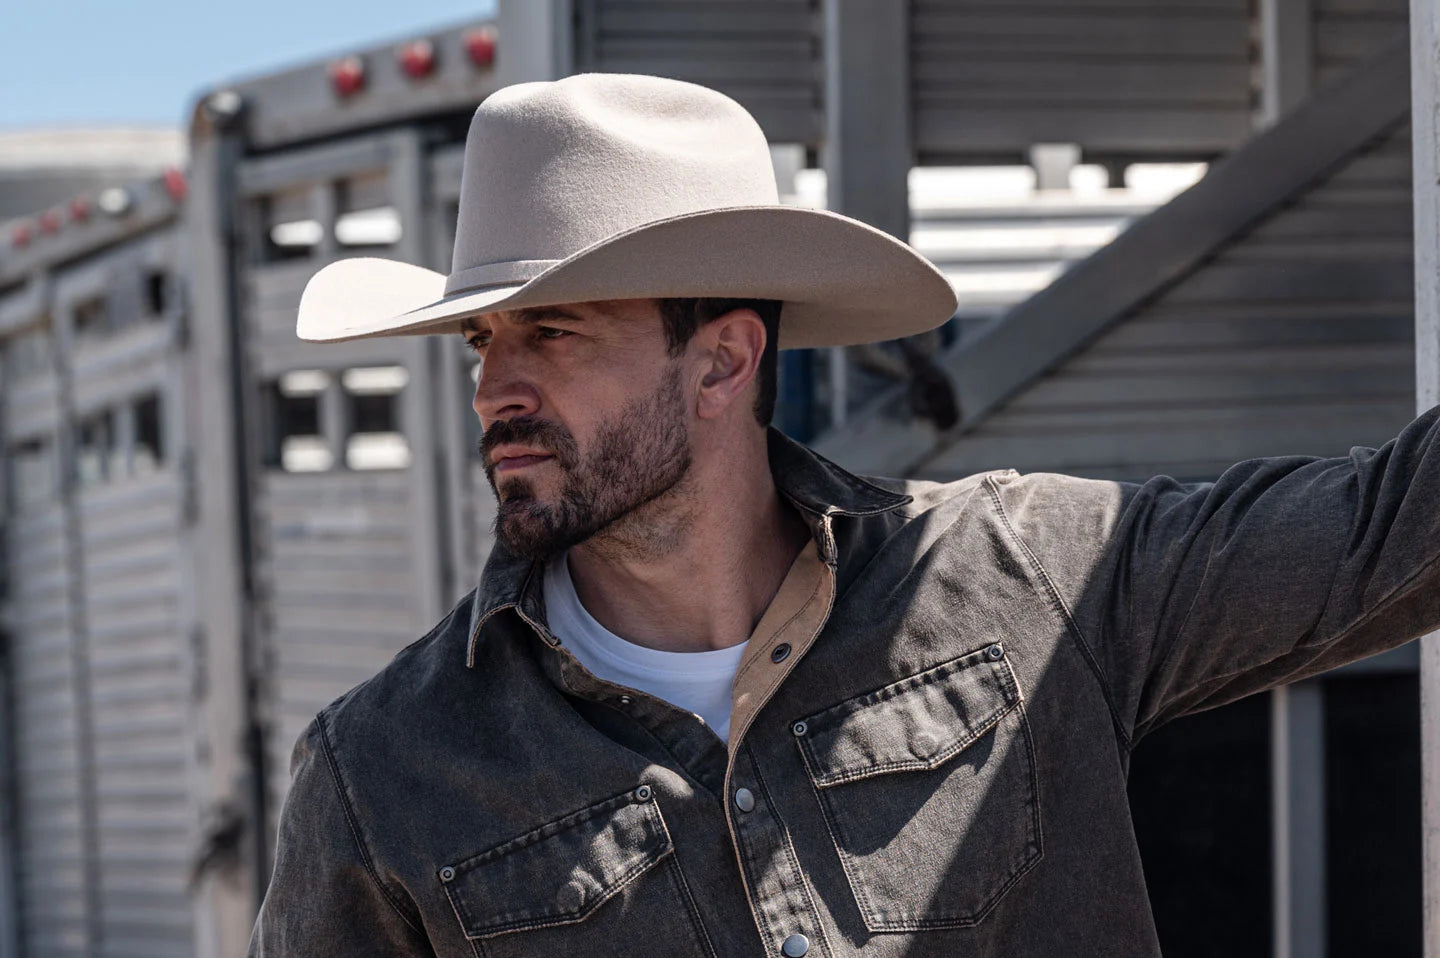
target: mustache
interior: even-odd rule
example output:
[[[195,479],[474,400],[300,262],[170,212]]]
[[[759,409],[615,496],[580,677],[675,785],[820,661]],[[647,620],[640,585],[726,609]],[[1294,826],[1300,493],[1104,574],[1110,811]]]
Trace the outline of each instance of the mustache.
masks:
[[[552,424],[534,420],[517,420],[507,421],[500,420],[491,425],[476,442],[476,452],[484,463],[489,464],[496,446],[511,444],[535,447],[555,456],[562,465],[572,458],[574,447],[573,440]]]

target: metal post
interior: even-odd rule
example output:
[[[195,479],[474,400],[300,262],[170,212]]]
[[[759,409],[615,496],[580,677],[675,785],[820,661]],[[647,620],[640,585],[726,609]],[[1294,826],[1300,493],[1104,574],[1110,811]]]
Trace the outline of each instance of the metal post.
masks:
[[[500,40],[496,61],[497,78],[502,86],[520,82],[558,79],[569,74],[575,61],[572,0],[499,0],[496,22]]]
[[[233,171],[243,151],[240,97],[221,91],[197,106],[190,134],[190,196],[184,209],[184,265],[189,278],[189,357],[186,365],[184,433],[194,445],[185,451],[193,500],[187,539],[193,544],[193,577],[199,586],[190,627],[195,646],[201,721],[194,730],[194,749],[203,757],[205,774],[196,803],[208,808],[227,802],[244,809],[246,830],[235,862],[205,876],[194,896],[198,958],[243,954],[269,875],[263,754],[253,727],[253,676],[249,652],[253,625],[248,597],[252,594],[249,572],[251,510],[241,386],[244,360],[238,351],[235,261],[240,254]]]
[[[422,592],[417,596],[417,628],[427,632],[459,598],[448,581],[449,526],[446,520],[440,458],[443,446],[437,409],[440,402],[453,402],[453,396],[436,394],[440,356],[438,336],[411,337],[405,356],[411,380],[399,395],[401,427],[410,449],[410,491],[414,510],[411,531],[418,581]],[[428,164],[420,131],[413,129],[396,133],[393,167],[390,172],[392,200],[402,221],[402,235],[397,251],[400,259],[422,265],[427,262],[425,214],[429,208],[427,185]],[[457,337],[446,337],[444,345],[453,346]]]
[[[1276,958],[1323,958],[1326,952],[1325,893],[1324,707],[1321,685],[1313,681],[1276,688],[1271,694],[1273,954]]]
[[[910,230],[908,176],[914,160],[910,116],[909,3],[876,3],[871,0],[824,0],[825,139],[822,153],[827,179],[827,208],[870,224],[908,242]],[[848,407],[844,346],[831,349],[831,426],[844,425]]]
[[[1312,0],[1261,0],[1261,100],[1255,126],[1263,128],[1270,126],[1308,96],[1313,82],[1313,60]]]
[[[1436,113],[1440,106],[1440,21],[1433,0],[1410,0],[1415,275],[1417,404],[1421,412],[1440,402],[1440,187],[1440,136]],[[1421,750],[1424,895],[1423,941],[1426,958],[1440,958],[1440,632],[1423,638],[1420,647],[1421,723]]]

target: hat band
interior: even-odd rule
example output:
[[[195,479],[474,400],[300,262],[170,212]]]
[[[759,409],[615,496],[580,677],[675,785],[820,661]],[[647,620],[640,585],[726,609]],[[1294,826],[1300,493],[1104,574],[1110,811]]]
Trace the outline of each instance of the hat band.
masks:
[[[487,286],[528,282],[540,273],[561,261],[554,259],[538,260],[515,260],[481,265],[450,273],[444,287],[447,295]]]

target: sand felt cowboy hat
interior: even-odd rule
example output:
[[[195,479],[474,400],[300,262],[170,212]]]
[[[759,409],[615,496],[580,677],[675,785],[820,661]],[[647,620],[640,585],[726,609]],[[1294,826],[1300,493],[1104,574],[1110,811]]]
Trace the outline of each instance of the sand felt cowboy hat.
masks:
[[[703,86],[659,77],[617,74],[582,74],[551,82],[520,83],[497,90],[476,109],[467,133],[451,272],[447,275],[398,260],[355,256],[328,264],[310,278],[300,300],[296,333],[302,341],[325,342],[384,336],[460,333],[460,319],[485,312],[585,301],[658,297],[740,297],[784,300],[777,349],[849,345],[904,337],[934,328],[952,317],[957,305],[952,287],[935,267],[906,244],[859,221],[830,212],[780,204],[767,142],[756,120],[735,100]]]

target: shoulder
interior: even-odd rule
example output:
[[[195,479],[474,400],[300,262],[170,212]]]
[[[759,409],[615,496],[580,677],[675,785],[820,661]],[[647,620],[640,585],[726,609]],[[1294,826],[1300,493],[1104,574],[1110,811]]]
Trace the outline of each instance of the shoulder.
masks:
[[[353,745],[369,746],[373,740],[397,738],[396,733],[407,727],[424,724],[427,708],[444,694],[441,687],[454,682],[457,671],[463,672],[468,623],[475,593],[473,589],[461,599],[426,633],[400,649],[379,672],[334,699],[318,712],[316,719],[332,738]]]
[[[864,481],[886,490],[910,496],[912,501],[892,511],[909,518],[914,518],[936,509],[961,502],[974,505],[976,501],[1004,509],[1007,513],[1022,512],[1028,509],[1062,509],[1079,505],[1087,509],[1102,508],[1122,501],[1132,485],[1110,480],[1099,480],[1046,472],[1022,473],[1011,467],[978,472],[950,480],[937,480],[875,476],[860,476]]]
[[[1022,473],[1014,469],[994,469],[946,481],[869,476],[861,477],[882,488],[912,496],[912,501],[891,511],[904,524],[921,518],[953,524],[962,518],[993,526],[997,534],[1020,540],[1015,543],[1044,556],[1104,544],[1127,520],[1127,511],[1133,511],[1137,496],[1154,495],[1158,484],[1175,484],[1162,476],[1143,485],[1113,480],[1092,479],[1051,472]]]

